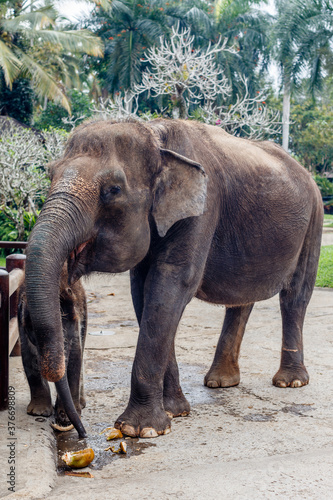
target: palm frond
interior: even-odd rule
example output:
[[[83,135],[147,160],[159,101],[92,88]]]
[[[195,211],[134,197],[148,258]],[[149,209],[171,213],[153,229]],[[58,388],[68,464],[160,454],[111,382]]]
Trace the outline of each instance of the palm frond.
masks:
[[[5,81],[7,86],[11,87],[12,82],[18,75],[20,71],[21,64],[19,60],[15,55],[15,54],[4,42],[0,40],[0,66],[3,71],[5,77]]]
[[[112,4],[112,0],[89,0],[89,2],[93,3],[97,6],[101,7],[104,11],[108,11],[110,8]]]
[[[25,32],[28,30],[39,30],[50,26],[54,26],[57,13],[53,7],[47,6],[48,7],[41,8],[35,11],[25,13],[25,14],[18,15],[9,19],[3,19],[1,23],[4,30],[13,33]]]
[[[103,45],[101,39],[95,36],[94,34],[87,30],[69,30],[65,31],[55,30],[40,30],[37,35],[44,41],[46,41],[61,45],[63,50],[67,50],[73,53],[85,53],[97,57],[103,56]]]
[[[210,31],[212,26],[212,22],[209,16],[201,9],[195,6],[188,10],[184,17],[193,25],[194,24],[201,25],[204,30]]]
[[[63,92],[53,78],[49,75],[47,71],[31,57],[27,54],[17,49],[18,54],[22,65],[22,73],[31,76],[32,84],[36,92],[40,96],[45,96],[52,100],[58,101],[62,107],[64,107],[70,114],[70,104]]]

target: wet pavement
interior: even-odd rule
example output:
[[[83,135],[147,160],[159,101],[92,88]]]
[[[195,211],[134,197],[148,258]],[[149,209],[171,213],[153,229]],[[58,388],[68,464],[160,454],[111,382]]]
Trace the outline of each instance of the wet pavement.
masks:
[[[200,499],[208,496],[214,499],[304,499],[333,498],[333,326],[333,290],[316,289],[308,309],[304,328],[305,360],[310,376],[310,384],[302,388],[280,389],[272,386],[271,380],[279,365],[281,342],[281,322],[278,297],[256,304],[249,321],[242,346],[240,359],[241,381],[239,386],[227,389],[209,389],[203,386],[203,378],[210,366],[223,321],[224,308],[193,300],[186,310],[177,333],[176,350],[183,390],[191,405],[191,414],[187,417],[173,419],[171,434],[154,439],[126,439],[128,455],[118,455],[104,449],[111,445],[100,432],[113,423],[126,407],[130,390],[130,375],[138,333],[137,325],[130,297],[128,274],[107,277],[95,277],[86,283],[89,306],[89,331],[85,354],[85,382],[87,406],[81,414],[88,433],[87,440],[78,441],[76,431],[59,434],[50,429],[49,419],[42,420],[26,415],[25,410],[29,401],[28,388],[24,378],[20,358],[11,358],[11,384],[16,388],[16,415],[17,461],[16,492],[6,498],[89,499]],[[64,475],[66,468],[60,458],[64,451],[82,449],[90,446],[94,449],[96,458],[87,469],[94,478],[69,477]],[[3,474],[8,471],[7,434],[7,415],[0,413],[1,439],[0,469]],[[3,481],[0,485],[0,498],[10,492]],[[333,232],[325,236],[324,244],[333,244]]]

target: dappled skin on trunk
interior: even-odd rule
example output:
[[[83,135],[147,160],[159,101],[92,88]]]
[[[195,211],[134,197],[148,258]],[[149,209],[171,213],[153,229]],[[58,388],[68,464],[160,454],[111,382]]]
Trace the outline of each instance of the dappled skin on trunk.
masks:
[[[135,122],[91,122],[78,127],[71,136],[63,158],[52,166],[52,184],[50,194],[29,242],[27,263],[28,281],[27,295],[45,377],[57,381],[64,370],[63,342],[58,301],[59,278],[62,265],[67,259],[70,283],[93,271],[120,272],[130,269],[133,301],[140,327],[140,333],[132,372],[130,402],[115,424],[130,436],[153,437],[170,431],[171,416],[188,413],[189,406],[181,390],[174,346],[177,327],[186,305],[194,297],[227,307],[226,316],[213,364],[205,379],[208,387],[224,387],[240,383],[238,359],[246,323],[254,303],[280,293],[283,333],[281,365],[273,383],[280,387],[295,387],[308,383],[307,373],[303,363],[302,329],[305,312],[313,290],[320,249],[323,211],[320,193],[308,172],[275,144],[254,142],[233,137],[218,128],[190,121],[158,119],[146,124]],[[47,306],[37,315],[38,305],[45,293],[48,297]]]

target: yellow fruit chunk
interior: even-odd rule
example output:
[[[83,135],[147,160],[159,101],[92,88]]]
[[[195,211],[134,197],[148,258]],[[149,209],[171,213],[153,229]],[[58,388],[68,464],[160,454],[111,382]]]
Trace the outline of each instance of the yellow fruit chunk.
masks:
[[[110,449],[113,453],[122,454],[126,454],[127,452],[127,445],[125,441],[121,441],[123,442],[120,442],[120,446],[117,450],[115,446],[110,446],[103,450],[105,451],[109,451]]]
[[[91,463],[94,458],[94,451],[90,448],[86,448],[88,449],[81,450],[77,452],[67,452],[61,457],[64,462],[69,466],[73,468],[81,468],[85,467]]]
[[[123,454],[126,454],[127,452],[127,445],[125,441],[122,441],[120,444],[120,449]]]
[[[114,428],[111,428],[111,430],[107,436],[106,434],[106,438],[108,441],[111,440],[119,438],[122,438],[123,436],[122,432],[118,429]]]

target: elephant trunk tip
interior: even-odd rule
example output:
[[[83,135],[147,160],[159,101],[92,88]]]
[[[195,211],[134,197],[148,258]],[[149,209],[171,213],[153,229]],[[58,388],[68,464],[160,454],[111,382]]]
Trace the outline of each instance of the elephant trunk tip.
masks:
[[[41,372],[43,377],[50,382],[57,382],[64,376],[66,369],[64,356],[61,356],[60,359],[56,359],[52,358],[52,354],[48,351],[42,355],[41,362]]]

